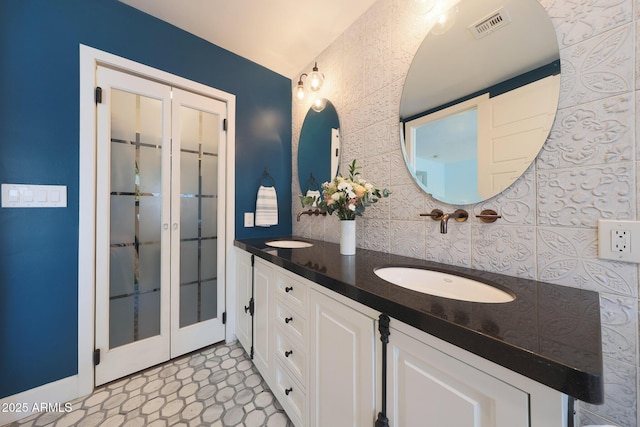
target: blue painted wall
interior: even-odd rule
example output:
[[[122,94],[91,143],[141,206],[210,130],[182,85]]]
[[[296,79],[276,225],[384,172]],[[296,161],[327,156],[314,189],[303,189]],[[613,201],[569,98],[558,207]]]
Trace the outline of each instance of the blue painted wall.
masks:
[[[79,44],[84,44],[235,94],[237,98],[236,145],[236,236],[241,237],[287,235],[291,233],[291,83],[289,79],[114,0],[1,0],[0,6],[0,182],[68,185],[68,209],[0,209],[0,399],[77,373],[78,204],[79,172]],[[256,193],[264,167],[268,167],[276,182],[280,207],[280,224],[269,229],[243,229],[243,211],[254,211]]]

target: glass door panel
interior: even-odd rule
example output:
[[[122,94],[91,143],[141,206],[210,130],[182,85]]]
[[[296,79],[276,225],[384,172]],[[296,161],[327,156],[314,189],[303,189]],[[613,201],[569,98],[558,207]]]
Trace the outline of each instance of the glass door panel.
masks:
[[[218,236],[219,223],[224,220],[224,205],[219,205],[220,184],[224,162],[219,149],[219,140],[224,137],[222,122],[226,116],[226,107],[224,103],[190,93],[174,89],[173,106],[173,135],[174,169],[180,169],[179,201],[175,202],[180,214],[180,238],[178,244],[180,248],[179,286],[172,285],[179,295],[179,301],[176,305],[179,315],[172,326],[172,356],[182,354],[197,342],[202,343],[207,340],[210,344],[224,339],[224,328],[221,317],[224,310],[224,258],[219,245],[224,244],[224,236]]]
[[[96,271],[96,347],[101,350],[101,363],[96,366],[96,384],[101,384],[164,361],[169,358],[169,267],[170,231],[168,226],[170,201],[168,188],[170,165],[169,127],[170,123],[170,87],[105,68],[98,67],[98,82],[103,90],[103,102],[98,105],[98,145]]]
[[[217,115],[181,105],[180,112],[182,118],[180,155],[181,159],[181,207],[181,251],[186,255],[181,261],[180,306],[180,328],[217,317],[216,306],[217,257],[215,251],[211,252],[211,246],[215,247],[217,238],[216,232],[217,214],[215,199],[217,198],[217,131],[220,126]]]
[[[111,271],[110,280],[109,349],[160,334],[160,298],[151,294],[160,292],[160,265],[161,195],[159,191],[161,186],[161,146],[158,138],[162,132],[162,101],[117,89],[111,89],[111,166],[112,174],[110,198],[110,206],[112,222],[110,259]],[[132,116],[122,117],[122,112],[126,112]]]

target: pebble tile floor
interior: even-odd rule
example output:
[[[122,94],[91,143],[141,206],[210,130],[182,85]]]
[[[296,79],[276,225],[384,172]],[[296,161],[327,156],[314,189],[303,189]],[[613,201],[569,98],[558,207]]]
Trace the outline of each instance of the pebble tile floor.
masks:
[[[11,427],[65,427],[69,426],[88,427],[109,427],[122,426],[126,427],[201,426],[294,427],[241,346],[236,342],[213,346],[97,388],[91,395],[72,401],[72,410],[68,413],[41,413],[7,425]]]

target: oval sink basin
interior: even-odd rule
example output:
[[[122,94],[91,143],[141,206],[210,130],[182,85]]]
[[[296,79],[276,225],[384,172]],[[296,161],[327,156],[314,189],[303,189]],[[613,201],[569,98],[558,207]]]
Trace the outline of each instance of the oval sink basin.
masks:
[[[384,280],[399,286],[419,292],[441,297],[464,301],[487,303],[504,303],[512,301],[516,298],[509,293],[484,283],[470,279],[450,274],[418,268],[404,267],[385,267],[374,270],[375,274]]]
[[[296,240],[276,240],[272,241],[269,241],[265,243],[268,246],[278,248],[304,248],[313,246],[313,244],[308,242]]]

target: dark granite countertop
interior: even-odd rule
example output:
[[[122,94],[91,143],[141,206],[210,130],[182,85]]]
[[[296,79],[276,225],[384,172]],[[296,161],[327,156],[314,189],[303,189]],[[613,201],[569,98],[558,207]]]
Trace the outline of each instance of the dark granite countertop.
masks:
[[[339,245],[311,239],[286,236],[278,239],[304,240],[313,243],[312,247],[295,249],[275,249],[264,244],[276,238],[244,239],[235,241],[235,246],[329,289],[443,340],[582,401],[597,404],[603,403],[604,394],[599,295],[595,292],[384,253],[358,248],[354,256],[339,255]],[[407,266],[422,267],[474,279],[511,292],[516,295],[516,300],[506,303],[473,303],[433,296],[402,288],[381,279],[374,274],[374,269],[385,266]]]

